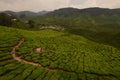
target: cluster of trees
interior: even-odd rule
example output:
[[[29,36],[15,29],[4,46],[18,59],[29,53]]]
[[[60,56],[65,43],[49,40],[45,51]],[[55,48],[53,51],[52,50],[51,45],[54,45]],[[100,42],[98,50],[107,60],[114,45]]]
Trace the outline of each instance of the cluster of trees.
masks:
[[[33,20],[27,20],[27,24],[26,22],[21,20],[15,16],[3,13],[0,13],[0,24],[1,26],[5,26],[12,27],[25,29],[34,28],[35,27],[34,22]]]
[[[5,26],[11,26],[12,24],[11,17],[8,15],[4,13],[0,13],[0,25]]]

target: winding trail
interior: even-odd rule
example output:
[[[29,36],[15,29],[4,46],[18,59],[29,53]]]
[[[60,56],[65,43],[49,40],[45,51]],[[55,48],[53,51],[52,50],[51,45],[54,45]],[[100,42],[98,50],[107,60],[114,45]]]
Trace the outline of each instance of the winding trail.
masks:
[[[17,54],[16,49],[26,40],[23,38],[21,38],[18,43],[14,46],[13,45],[11,53],[13,58],[14,59],[18,61],[23,63],[28,64],[39,67],[40,66],[42,66],[43,67],[41,64],[28,61],[27,61],[23,59],[22,60],[20,56],[19,58],[16,54]],[[58,70],[56,69],[50,69],[49,67],[45,67],[43,68],[45,69],[52,72],[56,72]]]

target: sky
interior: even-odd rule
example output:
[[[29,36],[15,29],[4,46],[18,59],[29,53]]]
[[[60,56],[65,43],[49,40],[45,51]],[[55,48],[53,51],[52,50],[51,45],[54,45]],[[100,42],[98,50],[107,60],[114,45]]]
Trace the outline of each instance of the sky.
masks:
[[[110,8],[120,8],[120,0],[0,0],[0,11],[8,10],[17,11],[22,11],[26,10],[38,12],[38,11],[42,11],[44,10],[49,11],[60,8],[69,7],[79,8],[82,9],[82,8],[95,7]]]

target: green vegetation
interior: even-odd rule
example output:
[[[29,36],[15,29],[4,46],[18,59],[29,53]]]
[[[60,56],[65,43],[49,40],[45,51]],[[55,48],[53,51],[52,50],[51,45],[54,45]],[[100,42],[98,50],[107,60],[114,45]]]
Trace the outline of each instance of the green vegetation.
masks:
[[[12,22],[10,16],[8,16],[8,15],[4,13],[0,13],[0,25],[7,26],[11,26]]]
[[[90,8],[81,10],[72,8],[62,8],[64,9],[59,9],[52,12],[49,12],[41,16],[36,13],[23,11],[22,14],[12,12],[0,13],[0,27],[0,80],[120,80],[120,24],[120,20],[119,9],[110,9],[94,8]],[[21,39],[25,39],[22,44],[18,45]],[[13,50],[14,48],[15,46],[15,50]]]
[[[49,13],[43,16],[30,16],[22,18],[22,19],[20,18],[21,21],[27,21],[32,20],[34,23],[34,28],[31,29],[34,30],[40,30],[42,26],[43,27],[48,27],[52,26],[54,27],[58,26],[64,29],[70,33],[79,35],[83,36],[88,39],[98,43],[101,43],[116,47],[117,48],[119,49],[120,48],[120,44],[117,43],[120,43],[120,21],[119,8],[118,10],[114,9],[110,10],[111,9],[102,9],[98,8],[86,9],[81,10],[77,9],[70,8],[66,9],[68,8],[63,9],[65,8],[61,9],[59,9]]]
[[[57,31],[48,29],[37,31],[30,31],[12,28],[1,26],[0,27],[0,33],[1,31],[0,38],[0,80],[119,80],[120,78],[120,51],[118,48],[100,43],[97,43],[97,41],[90,40],[84,37],[79,35],[73,34],[73,30],[71,33],[67,31]],[[11,53],[11,47],[17,44],[18,42],[24,36],[25,40],[22,45],[21,44],[19,48],[17,48],[17,56],[19,56],[23,59],[32,62],[41,64],[40,68],[35,66],[19,62],[13,59]],[[45,50],[41,53],[37,53],[32,50],[38,48],[42,48]],[[77,30],[76,33],[78,33]],[[88,33],[84,34],[87,35],[87,34]]]

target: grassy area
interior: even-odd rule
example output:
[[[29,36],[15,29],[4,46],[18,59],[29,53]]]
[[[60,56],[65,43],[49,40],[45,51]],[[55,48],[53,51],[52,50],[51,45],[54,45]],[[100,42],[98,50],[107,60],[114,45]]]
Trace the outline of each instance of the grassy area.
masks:
[[[19,30],[21,29],[10,28],[2,26],[0,26],[0,76],[0,80],[50,80],[100,80],[119,80],[120,78],[120,50],[119,50],[114,47],[94,42],[87,39],[82,36],[68,33],[66,32],[60,32],[52,30],[47,29],[45,30],[35,31]],[[25,38],[25,42],[18,48],[17,49],[17,55],[22,57],[22,59],[33,62],[38,63],[39,63],[43,66],[39,67],[37,67],[30,65],[25,64],[14,60],[11,55],[11,47],[15,45],[23,36]],[[30,52],[34,49],[39,47],[44,49],[44,51],[40,54],[33,52],[30,55]],[[48,70],[45,69],[45,67],[49,67],[51,69],[57,69],[57,71],[56,72],[52,72]]]

